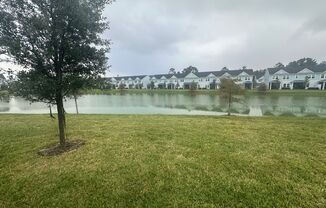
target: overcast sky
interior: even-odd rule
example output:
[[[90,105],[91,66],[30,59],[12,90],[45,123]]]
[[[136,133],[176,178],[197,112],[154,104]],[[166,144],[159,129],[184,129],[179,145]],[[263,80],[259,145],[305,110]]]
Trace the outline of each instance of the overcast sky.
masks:
[[[220,70],[224,65],[231,69],[237,69],[243,66],[255,69],[261,69],[273,66],[278,62],[286,63],[290,61],[305,57],[311,57],[321,61],[326,60],[326,0],[321,0],[117,0],[113,4],[108,6],[104,12],[110,21],[111,29],[105,33],[105,37],[110,38],[112,42],[109,65],[113,65],[106,76],[167,73],[170,67],[180,70],[190,65],[196,66],[200,71]],[[0,67],[7,67],[0,63]]]
[[[180,70],[190,65],[196,66],[200,71],[209,70],[219,70],[224,66],[235,69],[245,66],[256,69],[261,69],[273,66],[278,62],[286,63],[304,57],[311,57],[321,61],[326,60],[326,0],[320,0],[178,0],[119,0],[107,7],[105,14],[110,20],[111,30],[104,35],[112,40],[112,47],[110,55],[110,63],[112,67],[107,75],[126,75],[167,73],[169,68],[173,67]]]

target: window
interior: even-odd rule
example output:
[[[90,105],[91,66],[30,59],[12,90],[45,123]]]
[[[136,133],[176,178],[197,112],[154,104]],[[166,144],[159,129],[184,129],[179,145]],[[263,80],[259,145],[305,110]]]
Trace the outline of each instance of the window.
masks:
[[[315,74],[311,75],[311,78],[314,79],[315,78]]]
[[[321,78],[325,78],[325,74],[321,74]]]
[[[295,75],[295,78],[298,78],[298,75]]]

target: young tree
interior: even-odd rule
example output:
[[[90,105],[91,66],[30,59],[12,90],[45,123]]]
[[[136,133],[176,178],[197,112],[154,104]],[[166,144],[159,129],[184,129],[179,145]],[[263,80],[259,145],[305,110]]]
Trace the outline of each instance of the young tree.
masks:
[[[258,92],[262,93],[266,93],[268,89],[267,85],[265,83],[261,83],[258,87],[258,89],[257,87]]]
[[[232,115],[231,114],[231,107],[232,103],[237,101],[239,100],[235,97],[233,96],[237,95],[241,95],[244,94],[244,90],[231,79],[226,78],[222,78],[220,81],[219,86],[219,94],[221,98],[227,101],[228,105],[228,116]]]
[[[308,76],[306,76],[304,81],[305,89],[309,88],[310,77]]]
[[[64,148],[66,144],[65,131],[65,116],[63,102],[64,98],[72,95],[77,83],[99,78],[104,73],[107,68],[107,61],[106,54],[109,50],[109,41],[102,38],[101,35],[108,27],[108,23],[102,14],[106,4],[112,3],[110,0],[7,0],[2,0],[0,4],[0,52],[6,54],[26,69],[18,73],[19,94],[29,100],[36,101],[40,101],[57,106],[60,144]]]
[[[196,84],[193,80],[190,85],[190,90],[193,91],[197,90],[197,82]]]

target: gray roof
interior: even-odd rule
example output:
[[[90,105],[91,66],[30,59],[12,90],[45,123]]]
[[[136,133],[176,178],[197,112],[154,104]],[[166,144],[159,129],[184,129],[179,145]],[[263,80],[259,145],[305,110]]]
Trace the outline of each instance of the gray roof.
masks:
[[[265,70],[260,70],[258,71],[254,71],[253,74],[256,78],[257,79],[258,79],[262,78],[265,74]]]
[[[287,72],[288,73],[293,74],[297,73],[306,68],[314,72],[325,72],[326,70],[326,65],[319,64],[321,65],[318,65],[311,67],[300,66],[298,67],[287,66],[282,68],[268,68],[268,70],[270,74],[274,74],[280,70],[283,70]]]
[[[237,76],[243,72],[247,73],[249,75],[254,75],[254,73],[252,69],[239,69],[241,70],[237,70],[219,71],[211,71],[199,72],[195,72],[194,74],[199,77],[206,77],[210,74],[214,74],[215,76],[219,77],[226,73],[230,74],[232,76]],[[155,77],[155,79],[161,79],[163,76],[169,79],[173,76],[175,76],[180,79],[180,78],[184,78],[190,73],[177,73],[175,74],[165,74],[149,75],[150,78]],[[141,79],[142,79],[147,75],[142,75],[138,76],[132,76],[114,77],[114,78],[119,81],[122,79],[128,80],[130,78],[133,80],[137,79],[137,77]],[[109,80],[113,78],[108,78]]]
[[[122,80],[122,79],[126,80],[133,79],[131,80],[136,80],[137,78],[142,79],[147,76],[145,75],[140,75],[138,76],[123,76],[107,78],[107,79],[111,80],[113,78],[117,80],[118,81]]]

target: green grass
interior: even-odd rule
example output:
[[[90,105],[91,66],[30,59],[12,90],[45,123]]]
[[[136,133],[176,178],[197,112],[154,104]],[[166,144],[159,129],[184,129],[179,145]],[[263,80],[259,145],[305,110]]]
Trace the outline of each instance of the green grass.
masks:
[[[68,116],[68,138],[73,139],[83,139],[87,144],[80,149],[55,157],[40,157],[36,153],[40,148],[57,141],[56,121],[52,121],[47,115],[0,115],[0,207],[187,207],[325,207],[326,201],[326,119],[316,118],[269,117],[258,118],[238,117],[142,116],[124,116],[92,115]]]

